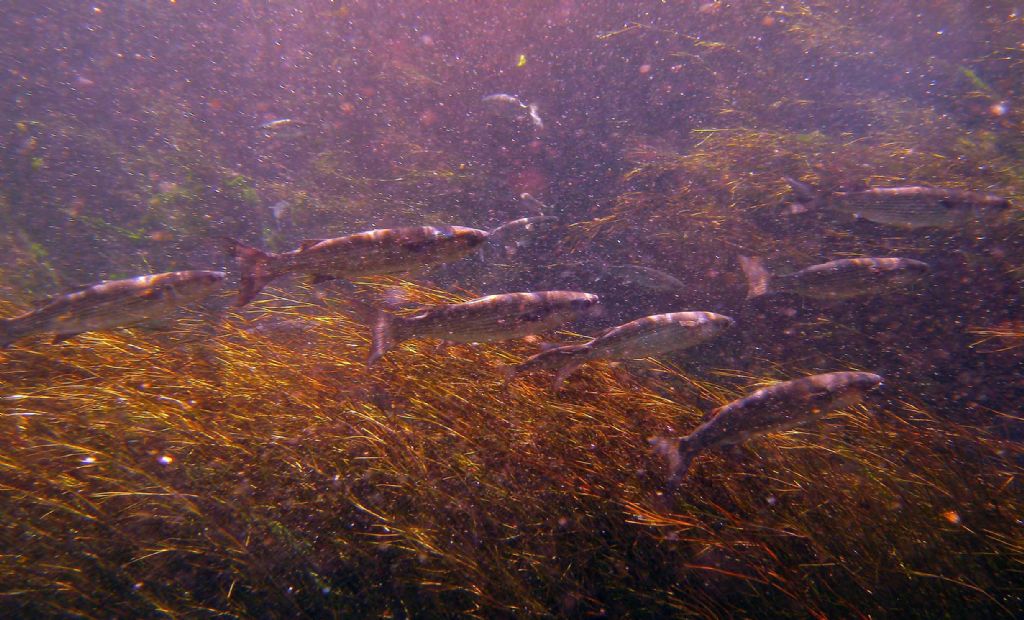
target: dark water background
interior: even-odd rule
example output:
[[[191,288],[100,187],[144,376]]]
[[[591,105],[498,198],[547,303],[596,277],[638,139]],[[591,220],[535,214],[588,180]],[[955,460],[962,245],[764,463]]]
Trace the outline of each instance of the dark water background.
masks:
[[[562,223],[537,233],[529,247],[492,264],[471,259],[433,271],[425,283],[482,294],[560,288],[601,293],[607,313],[574,325],[585,334],[647,314],[688,309],[722,312],[738,320],[733,334],[674,358],[696,377],[726,368],[739,374],[727,384],[743,388],[742,377],[784,377],[856,367],[877,372],[893,387],[890,403],[912,399],[941,418],[1002,442],[1020,440],[1023,255],[1019,207],[1024,197],[1024,18],[1013,2],[610,2],[540,1],[506,3],[138,0],[123,2],[4,2],[0,25],[0,292],[16,305],[83,283],[179,269],[235,269],[217,240],[226,235],[281,252],[302,241],[392,226],[453,224],[488,229],[535,211],[519,195],[530,192]],[[783,215],[784,174],[833,188],[919,184],[994,192],[1014,201],[1016,223],[997,229],[904,231],[827,214]],[[783,272],[842,257],[899,255],[926,261],[933,269],[925,284],[904,292],[830,305],[783,295],[747,303],[738,254],[759,254]],[[591,594],[538,596],[549,614],[670,613],[673,580],[651,577],[663,590],[615,607],[615,588],[597,582],[578,587]],[[1007,563],[954,578],[992,593],[992,598],[951,595],[955,618],[977,605],[1008,614],[1020,611],[1019,550],[999,557]],[[660,269],[684,282],[679,293],[607,276],[609,266],[628,264]],[[499,594],[418,610],[422,613],[542,613],[540,607],[516,610]],[[847,615],[862,599],[831,601],[827,587],[787,611]],[[544,128],[534,126],[524,112],[481,101],[493,93],[509,93],[537,106]],[[754,599],[718,594],[731,602],[706,613],[757,612]],[[286,117],[305,124],[296,134],[261,131],[261,123]],[[898,591],[869,605],[872,613],[907,611]],[[298,610],[314,615],[353,608],[299,602]],[[213,610],[231,609],[218,592],[196,595]],[[16,577],[2,593],[17,606],[25,601]],[[974,452],[949,440],[949,459],[971,459]],[[704,409],[718,404],[708,394],[689,394],[689,403]],[[402,615],[391,602],[361,611]],[[268,598],[268,614],[296,611]],[[5,541],[11,563],[21,542]],[[1014,504],[1021,495],[1016,483],[1006,482]],[[241,612],[259,613],[259,595]],[[1005,539],[1021,541],[1015,524]],[[270,207],[285,202],[280,218]]]

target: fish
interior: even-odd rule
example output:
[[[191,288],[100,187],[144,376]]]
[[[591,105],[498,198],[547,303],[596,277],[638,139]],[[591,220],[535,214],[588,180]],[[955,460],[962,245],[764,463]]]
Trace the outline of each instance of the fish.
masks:
[[[544,125],[539,113],[539,107],[535,104],[529,104],[522,101],[519,97],[503,93],[495,93],[497,94],[488,95],[482,98],[483,102],[493,103],[495,102],[513,105],[527,111],[527,115],[536,129],[543,129]]]
[[[482,102],[495,102],[512,104],[524,108],[528,107],[517,96],[501,93],[497,93],[482,97]]]
[[[866,394],[882,384],[882,376],[868,372],[845,371],[813,375],[775,384],[761,389],[712,411],[712,417],[685,437],[674,439],[655,437],[648,440],[656,453],[667,460],[669,472],[669,488],[675,488],[685,476],[694,458],[705,450],[742,443],[768,433],[786,431],[811,422],[829,413],[860,402]]]
[[[265,137],[296,138],[305,135],[309,125],[304,121],[290,118],[280,118],[261,123],[258,128],[262,131]]]
[[[566,378],[587,362],[599,359],[622,360],[644,358],[691,347],[713,338],[734,324],[733,318],[711,312],[689,311],[646,316],[606,330],[586,343],[550,348],[511,368],[508,374],[509,378],[521,373],[542,369],[556,369],[552,388],[558,390]]]
[[[514,257],[522,248],[529,246],[530,241],[535,238],[527,234],[533,232],[537,227],[545,225],[552,225],[558,222],[559,218],[552,216],[535,216],[521,218],[507,222],[489,232],[489,245],[501,245],[503,253],[506,258]]]
[[[798,213],[817,208],[829,209],[880,224],[907,229],[926,228],[957,229],[976,224],[997,226],[1007,222],[1011,209],[1009,200],[997,195],[979,192],[922,186],[882,187],[846,192],[833,192],[823,191],[788,177],[784,177],[792,189],[792,203],[788,212]]]
[[[229,254],[236,259],[241,271],[241,284],[235,307],[242,307],[251,301],[270,281],[290,273],[312,274],[314,283],[340,278],[348,279],[369,276],[414,272],[458,259],[474,251],[487,240],[489,233],[482,230],[457,226],[433,227],[423,226],[373,230],[331,239],[314,239],[303,241],[298,249],[281,253],[270,253],[245,245],[235,239],[225,238]]]
[[[536,213],[536,215],[541,216],[546,212],[550,211],[550,207],[533,196],[529,193],[523,192],[519,197],[522,202],[529,205]]]
[[[923,277],[930,269],[928,264],[914,259],[894,257],[841,259],[812,266],[788,275],[774,276],[766,269],[761,258],[739,256],[739,261],[748,283],[748,300],[773,292],[791,292],[802,296],[820,300],[839,301],[864,296],[875,295],[903,287]]]
[[[517,338],[553,329],[595,308],[599,301],[598,295],[572,291],[539,291],[490,295],[462,303],[446,304],[426,307],[407,317],[401,317],[379,309],[375,311],[371,321],[372,346],[366,365],[371,366],[399,342],[416,338],[435,338],[457,343],[492,342]]]
[[[637,265],[621,264],[623,265],[610,265],[604,268],[605,274],[614,279],[654,291],[680,293],[687,289],[684,283],[670,274],[653,268]]]
[[[161,273],[120,280],[106,281],[83,287],[43,301],[33,310],[9,319],[0,319],[0,348],[4,348],[24,337],[47,332],[54,332],[53,343],[58,343],[85,332],[106,330],[162,317],[182,306],[203,299],[217,290],[222,284],[226,276],[225,272],[196,270]]]

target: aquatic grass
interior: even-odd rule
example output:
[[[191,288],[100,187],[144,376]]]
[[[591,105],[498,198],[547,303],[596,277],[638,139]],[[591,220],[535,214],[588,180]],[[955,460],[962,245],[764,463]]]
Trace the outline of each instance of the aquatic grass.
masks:
[[[196,338],[189,319],[167,334],[128,331],[88,334],[58,346],[29,340],[4,352],[2,408],[3,603],[24,612],[90,615],[114,608],[127,615],[182,614],[369,615],[455,613],[484,617],[496,614],[726,615],[751,606],[784,616],[909,613],[928,600],[1004,613],[1019,608],[1011,566],[1021,560],[1019,448],[978,428],[936,416],[896,385],[883,396],[819,425],[758,440],[735,452],[702,455],[685,487],[673,497],[664,495],[662,467],[646,449],[647,436],[685,434],[699,423],[705,404],[720,405],[761,384],[794,375],[777,367],[771,378],[720,370],[698,375],[666,362],[639,376],[609,363],[594,363],[554,394],[542,372],[504,384],[497,367],[530,352],[527,345],[454,346],[438,353],[432,343],[411,341],[370,372],[365,369],[366,331],[343,298],[326,295],[291,298],[272,291],[262,303],[218,321],[208,337]],[[450,300],[452,294],[409,285],[408,296]]]

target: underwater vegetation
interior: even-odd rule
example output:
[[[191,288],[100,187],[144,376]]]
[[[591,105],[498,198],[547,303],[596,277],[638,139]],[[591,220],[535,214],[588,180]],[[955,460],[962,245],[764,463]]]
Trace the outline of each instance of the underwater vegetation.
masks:
[[[367,331],[344,302],[329,296],[317,303],[275,296],[245,314],[186,317],[168,334],[131,331],[84,334],[78,343],[8,349],[3,355],[2,480],[3,602],[25,613],[143,616],[173,614],[388,616],[530,614],[723,616],[751,607],[775,616],[928,615],[927,610],[987,609],[1006,616],[1019,608],[1021,446],[944,418],[898,388],[816,425],[746,445],[739,453],[701,456],[683,493],[664,495],[662,466],[646,448],[646,436],[696,427],[702,414],[695,401],[719,405],[780,376],[750,377],[712,368],[702,379],[665,364],[654,377],[625,382],[600,361],[556,395],[542,377],[518,379],[506,388],[496,368],[526,353],[524,346],[453,346],[441,354],[422,341],[404,342],[378,370],[366,371]]]
[[[0,23],[5,70],[0,89],[0,318],[23,314],[34,300],[79,285],[163,271],[228,270],[224,294],[184,312],[168,325],[88,332],[56,345],[34,335],[0,351],[0,616],[154,617],[1019,617],[1024,614],[1024,422],[1021,418],[1024,352],[1024,19],[1015,3],[796,1],[451,3],[386,0],[188,3],[141,1],[87,3],[62,12],[16,1]],[[507,378],[507,370],[539,353],[540,338],[442,348],[432,339],[404,340],[370,369],[371,331],[349,288],[281,277],[244,308],[227,308],[241,273],[218,239],[231,237],[274,254],[375,228],[462,226],[487,231],[528,215],[550,220],[501,249],[403,278],[360,279],[357,290],[433,305],[510,292],[561,289],[599,294],[606,312],[542,336],[560,344],[583,344],[606,328],[663,312],[700,311],[728,315],[736,323],[714,340],[648,360],[590,360],[554,391],[550,369]],[[700,454],[674,493],[649,438],[687,436],[717,408],[759,389],[807,375],[842,371],[877,372],[884,385],[818,423]],[[823,208],[793,214],[789,177],[827,193],[912,185],[990,193],[1009,200],[1007,221],[943,229],[890,227]],[[927,264],[929,272],[905,286],[839,302],[777,290],[749,301],[740,256],[754,258],[779,282],[814,265],[896,258]]]

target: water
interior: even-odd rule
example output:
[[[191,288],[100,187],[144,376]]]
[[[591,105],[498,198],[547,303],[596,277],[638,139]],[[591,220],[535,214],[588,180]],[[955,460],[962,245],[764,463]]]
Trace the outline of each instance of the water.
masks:
[[[443,616],[788,617],[1021,615],[1021,525],[1022,202],[1024,198],[1024,16],[1010,2],[531,2],[513,3],[244,1],[211,3],[137,1],[8,4],[4,7],[0,109],[0,316],[13,317],[74,287],[168,271],[224,270],[225,286],[153,323],[89,331],[53,345],[45,333],[28,333],[0,353],[0,609],[9,616],[439,617]],[[243,269],[225,250],[225,236],[268,252],[294,251],[303,241],[404,226],[464,226],[486,231],[527,216],[551,216],[428,269],[308,284],[307,272],[280,275],[246,307],[233,307]],[[409,338],[367,369],[374,304],[414,317],[413,304],[456,303],[484,295],[547,289],[599,294],[601,309],[526,338],[439,347],[436,339]],[[688,435],[718,407],[777,382],[847,369],[878,373],[884,384],[820,421],[701,452],[677,488],[647,439]],[[972,215],[952,227],[902,227],[855,217],[827,204],[795,214],[786,176],[831,193],[914,185],[992,193],[1012,203],[997,221]],[[648,314],[713,311],[736,323],[700,343],[645,359],[588,360],[555,391],[552,368],[509,375],[547,341],[571,345]],[[928,273],[848,299],[828,299],[817,282],[750,299],[739,256],[759,258],[776,283],[812,265],[859,257],[899,257],[927,263]],[[812,411],[791,399],[786,412]]]

